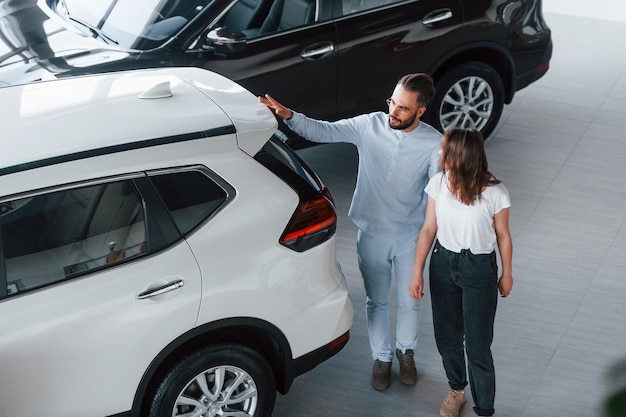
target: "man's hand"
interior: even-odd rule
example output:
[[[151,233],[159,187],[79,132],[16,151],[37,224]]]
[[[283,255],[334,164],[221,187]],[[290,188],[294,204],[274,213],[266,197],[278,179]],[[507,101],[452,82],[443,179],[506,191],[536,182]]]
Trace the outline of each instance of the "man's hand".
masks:
[[[290,119],[293,115],[293,112],[288,108],[284,106],[271,97],[269,94],[265,94],[265,97],[258,96],[259,102],[265,105],[269,108],[280,118],[286,120]]]

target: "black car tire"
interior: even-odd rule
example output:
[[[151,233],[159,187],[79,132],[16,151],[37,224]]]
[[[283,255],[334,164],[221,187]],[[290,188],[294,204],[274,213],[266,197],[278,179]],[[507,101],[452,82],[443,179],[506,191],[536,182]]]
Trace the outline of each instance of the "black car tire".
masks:
[[[229,415],[228,411],[235,411],[251,417],[263,417],[271,415],[276,397],[276,386],[272,371],[266,360],[257,352],[243,345],[231,344],[218,345],[220,346],[202,348],[183,358],[173,365],[159,384],[151,401],[149,417],[170,417],[187,414],[212,416]]]
[[[455,67],[435,81],[436,94],[429,105],[424,120],[442,132],[451,126],[476,128],[481,131],[485,139],[493,132],[501,116],[504,104],[504,89],[502,81],[498,73],[490,66],[482,62],[472,61]]]

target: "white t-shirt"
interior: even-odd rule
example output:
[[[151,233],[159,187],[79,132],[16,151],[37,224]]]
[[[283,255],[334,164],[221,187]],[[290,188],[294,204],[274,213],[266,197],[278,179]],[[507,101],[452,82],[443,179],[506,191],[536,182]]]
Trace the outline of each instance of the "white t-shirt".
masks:
[[[447,178],[441,172],[431,178],[425,189],[426,193],[436,201],[437,231],[437,238],[443,247],[453,252],[460,253],[462,249],[468,249],[474,254],[484,254],[491,253],[495,248],[497,243],[494,222],[494,215],[511,205],[508,191],[502,183],[487,187],[482,193],[482,199],[476,200],[470,205],[465,205],[453,196],[449,190]]]

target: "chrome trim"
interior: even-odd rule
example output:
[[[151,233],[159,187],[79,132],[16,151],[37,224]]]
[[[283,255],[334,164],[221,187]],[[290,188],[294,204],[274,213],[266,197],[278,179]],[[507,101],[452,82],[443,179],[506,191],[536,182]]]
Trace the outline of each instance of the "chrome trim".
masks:
[[[142,292],[137,295],[137,299],[141,300],[161,295],[178,289],[184,286],[184,282],[181,278],[177,280],[156,288],[148,290]]]
[[[318,48],[303,51],[300,55],[302,59],[314,59],[325,54],[331,53],[335,51],[335,45],[333,44],[327,44],[329,45],[322,46]]]
[[[451,10],[447,9],[443,9],[445,10],[440,10],[432,13],[425,17],[422,23],[425,25],[433,25],[452,18],[453,15]]]

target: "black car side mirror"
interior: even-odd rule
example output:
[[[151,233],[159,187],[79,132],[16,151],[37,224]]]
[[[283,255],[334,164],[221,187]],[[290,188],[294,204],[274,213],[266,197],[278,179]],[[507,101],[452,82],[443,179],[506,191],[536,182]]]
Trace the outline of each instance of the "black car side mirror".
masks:
[[[221,27],[210,31],[207,35],[207,45],[212,49],[219,53],[230,54],[240,52],[244,49],[247,39],[246,35],[241,32],[233,30],[227,27]]]

